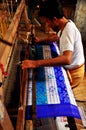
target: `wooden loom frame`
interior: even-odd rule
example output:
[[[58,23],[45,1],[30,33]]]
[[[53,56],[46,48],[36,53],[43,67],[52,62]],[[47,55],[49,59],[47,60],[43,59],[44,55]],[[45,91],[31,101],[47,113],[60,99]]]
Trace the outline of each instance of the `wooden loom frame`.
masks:
[[[24,0],[22,0],[19,5],[15,13],[11,23],[9,26],[9,27],[4,37],[4,40],[1,41],[3,41],[7,41],[10,45],[11,46],[7,45],[6,44],[6,42],[4,42],[5,44],[1,43],[3,42],[1,42],[0,47],[0,61],[6,69],[8,66],[9,60],[10,60],[9,58],[12,51],[12,50],[16,36],[17,31],[19,23],[21,19],[22,14],[24,14],[26,26],[28,26],[27,20],[28,20],[26,12],[26,5]],[[4,118],[2,119],[0,119],[0,130],[5,130],[9,129],[10,130],[14,130],[13,126],[6,109],[4,105],[4,101],[3,88],[4,87],[2,83],[2,86],[0,88],[0,97],[2,98],[0,98],[4,112],[1,113],[4,114]],[[24,100],[23,101],[22,108],[23,106],[22,112],[21,112],[21,108],[19,107],[17,126],[16,129],[19,130],[24,130],[24,126],[20,123],[18,122],[22,122],[19,119],[20,115],[21,115],[20,113],[23,113],[24,116],[25,112],[25,108],[24,110],[25,106],[24,108],[25,104],[23,104],[27,102],[25,102],[26,96],[25,94],[23,97]],[[2,72],[0,70],[0,81],[3,82]],[[26,71],[28,70],[24,70],[24,76],[26,76]],[[23,125],[24,123],[24,119],[22,123]],[[22,117],[23,119],[25,118],[23,117]],[[12,47],[11,45],[12,43]],[[19,125],[19,129],[18,127]]]

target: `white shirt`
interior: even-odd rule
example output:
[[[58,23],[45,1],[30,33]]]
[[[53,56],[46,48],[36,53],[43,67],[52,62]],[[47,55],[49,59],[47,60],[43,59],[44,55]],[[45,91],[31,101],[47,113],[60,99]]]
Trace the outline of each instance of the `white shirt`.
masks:
[[[81,35],[79,31],[73,22],[70,20],[66,25],[62,32],[60,39],[60,55],[62,55],[64,51],[65,51],[69,50],[73,52],[72,61],[70,65],[67,65],[64,67],[69,68],[73,68],[77,66],[78,65],[80,65],[84,63],[85,61],[84,55],[82,42],[81,37]],[[58,35],[60,35],[61,30],[60,32],[59,30]]]

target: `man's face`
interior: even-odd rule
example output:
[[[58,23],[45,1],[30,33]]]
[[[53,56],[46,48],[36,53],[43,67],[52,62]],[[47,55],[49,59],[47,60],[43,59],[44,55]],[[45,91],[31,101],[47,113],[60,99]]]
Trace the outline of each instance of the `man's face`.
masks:
[[[49,27],[52,28],[52,21],[49,19],[45,17],[42,17],[43,22]]]
[[[50,20],[49,18],[43,17],[42,19],[47,26],[51,28],[55,31],[57,30],[58,32],[59,28],[58,24],[54,19]]]

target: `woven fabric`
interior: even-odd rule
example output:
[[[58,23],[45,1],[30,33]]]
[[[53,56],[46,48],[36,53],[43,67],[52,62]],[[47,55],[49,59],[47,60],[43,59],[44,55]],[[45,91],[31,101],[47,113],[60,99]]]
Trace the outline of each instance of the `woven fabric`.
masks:
[[[39,67],[37,70],[36,90],[36,117],[39,118],[51,117],[64,116],[69,116],[73,117],[80,118],[80,116],[77,105],[74,98],[69,81],[65,71],[63,67],[59,66],[56,66],[52,67]],[[37,58],[40,59],[49,59],[53,57],[57,57],[59,53],[58,47],[57,46],[55,42],[54,41],[52,45],[50,42],[50,46],[44,46],[38,45],[37,48]],[[28,94],[27,99],[26,115],[26,119],[31,119],[32,117],[32,112],[31,114],[32,108],[32,81],[31,77],[33,72],[34,71],[30,70],[31,72],[29,76],[29,82],[27,96]]]

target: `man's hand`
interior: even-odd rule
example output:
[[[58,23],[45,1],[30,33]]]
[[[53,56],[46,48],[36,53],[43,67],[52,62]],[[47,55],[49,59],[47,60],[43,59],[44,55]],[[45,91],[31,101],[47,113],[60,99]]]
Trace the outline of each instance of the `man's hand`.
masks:
[[[25,60],[21,62],[23,63],[21,65],[22,69],[29,68],[37,68],[37,61],[33,60]]]
[[[40,42],[40,39],[38,37],[34,37],[34,42]]]

